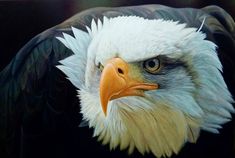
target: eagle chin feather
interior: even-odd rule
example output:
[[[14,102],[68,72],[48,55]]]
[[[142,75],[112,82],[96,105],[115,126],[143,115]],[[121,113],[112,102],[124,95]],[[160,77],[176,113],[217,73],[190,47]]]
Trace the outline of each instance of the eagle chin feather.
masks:
[[[170,156],[174,153],[178,153],[186,141],[196,142],[201,129],[216,133],[222,124],[230,120],[231,114],[234,110],[231,104],[233,100],[229,92],[221,74],[222,70],[222,66],[216,54],[216,45],[209,41],[205,40],[205,34],[199,31],[195,28],[187,28],[185,24],[179,24],[178,22],[161,20],[150,20],[139,17],[130,16],[128,17],[118,17],[109,19],[104,16],[103,23],[98,19],[97,25],[93,19],[91,23],[91,28],[87,27],[87,33],[72,27],[74,36],[63,34],[64,38],[57,37],[63,44],[74,52],[73,55],[61,61],[61,65],[56,66],[67,75],[69,80],[78,88],[79,97],[81,101],[81,112],[85,120],[89,121],[89,127],[94,128],[94,135],[104,144],[110,144],[110,150],[119,146],[121,150],[128,148],[128,152],[131,154],[136,147],[141,154],[147,153],[151,151],[156,157],[166,156]],[[107,118],[102,111],[98,92],[99,88],[100,72],[96,66],[98,61],[104,63],[109,58],[115,57],[116,55],[120,56],[128,62],[142,61],[154,56],[164,55],[179,60],[185,64],[185,67],[177,68],[170,71],[166,70],[167,74],[161,78],[163,84],[168,84],[165,89],[161,88],[155,91],[145,91],[145,97],[126,97],[117,99],[109,102]],[[128,45],[137,41],[138,47]],[[141,34],[141,31],[146,30],[145,25],[150,29]],[[152,29],[156,27],[161,30]],[[137,58],[135,53],[139,53]],[[116,29],[116,33],[112,32]],[[126,34],[122,34],[127,30]],[[143,43],[146,39],[147,43]]]

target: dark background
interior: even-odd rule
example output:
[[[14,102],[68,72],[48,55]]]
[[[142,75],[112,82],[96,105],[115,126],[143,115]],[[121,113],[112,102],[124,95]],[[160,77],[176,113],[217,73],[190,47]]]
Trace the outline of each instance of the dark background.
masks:
[[[100,6],[112,7],[125,6],[147,4],[161,4],[173,7],[189,7],[200,8],[209,5],[217,5],[223,8],[234,18],[235,16],[235,0],[179,0],[138,0],[140,1],[132,0],[118,0],[114,1],[108,0],[43,0],[39,1],[35,0],[15,1],[0,1],[0,71],[7,65],[20,48],[26,44],[31,38],[45,30],[62,22],[76,13],[89,8]],[[207,137],[216,138],[220,139],[220,136],[213,136],[213,134],[202,134],[201,138],[202,137]],[[194,145],[188,145],[182,150],[186,150]],[[235,130],[228,128],[228,124],[223,126],[229,130]],[[222,131],[222,134],[226,134],[226,131]],[[202,150],[197,152],[203,152]],[[216,146],[214,149],[217,150]]]

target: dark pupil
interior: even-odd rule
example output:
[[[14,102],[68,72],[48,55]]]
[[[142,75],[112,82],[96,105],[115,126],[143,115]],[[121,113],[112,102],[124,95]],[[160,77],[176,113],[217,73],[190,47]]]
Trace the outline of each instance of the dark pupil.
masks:
[[[155,67],[155,62],[153,61],[149,61],[148,64],[148,66],[152,68]]]

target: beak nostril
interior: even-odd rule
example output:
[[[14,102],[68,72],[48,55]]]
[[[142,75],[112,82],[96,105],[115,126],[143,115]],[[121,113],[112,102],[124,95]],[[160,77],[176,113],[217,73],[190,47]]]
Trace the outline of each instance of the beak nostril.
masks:
[[[118,68],[118,73],[120,74],[124,74],[124,71],[120,68]]]

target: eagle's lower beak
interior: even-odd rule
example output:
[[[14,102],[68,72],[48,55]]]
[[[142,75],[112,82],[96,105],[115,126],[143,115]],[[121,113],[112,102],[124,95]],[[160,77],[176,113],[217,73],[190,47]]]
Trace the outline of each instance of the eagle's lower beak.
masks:
[[[103,70],[101,75],[100,86],[100,97],[103,113],[104,111],[105,117],[107,112],[108,101],[122,97],[129,96],[143,96],[143,91],[146,90],[153,90],[158,88],[157,84],[148,83],[144,83],[143,81],[138,80],[131,77],[129,71],[129,67],[127,63],[123,60],[120,58],[114,58],[110,60],[109,60],[107,64],[105,66]]]

